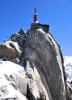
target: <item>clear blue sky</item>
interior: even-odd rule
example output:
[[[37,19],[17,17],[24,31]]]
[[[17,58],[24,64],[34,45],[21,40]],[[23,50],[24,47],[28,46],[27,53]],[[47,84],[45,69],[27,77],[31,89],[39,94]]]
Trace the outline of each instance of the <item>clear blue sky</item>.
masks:
[[[50,30],[53,35],[57,41],[60,45],[63,53],[63,55],[71,55],[72,57],[72,0],[0,0],[0,43],[4,41],[2,40],[8,39],[11,35],[13,33],[19,31],[20,28],[24,28],[26,30],[30,27],[30,23],[34,21],[33,20],[34,8],[37,7],[39,20],[40,23],[45,23],[50,25]]]

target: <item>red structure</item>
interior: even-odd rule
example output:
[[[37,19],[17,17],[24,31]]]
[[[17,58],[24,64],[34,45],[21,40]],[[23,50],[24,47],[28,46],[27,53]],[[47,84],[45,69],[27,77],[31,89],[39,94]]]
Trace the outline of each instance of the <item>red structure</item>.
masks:
[[[40,24],[38,21],[38,17],[37,12],[35,7],[34,14],[34,21],[35,22],[31,23],[31,30],[40,29],[41,29],[45,32],[48,33],[49,31],[49,25],[45,24]]]
[[[38,23],[38,17],[37,12],[35,7],[34,18],[34,23]]]

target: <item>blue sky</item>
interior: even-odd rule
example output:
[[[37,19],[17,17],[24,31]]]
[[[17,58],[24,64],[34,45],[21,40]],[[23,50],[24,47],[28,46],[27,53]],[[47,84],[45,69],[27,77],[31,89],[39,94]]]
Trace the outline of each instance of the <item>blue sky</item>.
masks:
[[[0,43],[7,39],[11,36],[12,33],[19,31],[20,28],[24,28],[26,30],[31,27],[30,26],[31,22],[33,22],[33,20],[34,8],[37,7],[38,13],[39,22],[42,23],[49,24],[50,26],[50,31],[53,35],[57,41],[60,45],[63,53],[63,55],[72,56],[72,0],[0,0]]]

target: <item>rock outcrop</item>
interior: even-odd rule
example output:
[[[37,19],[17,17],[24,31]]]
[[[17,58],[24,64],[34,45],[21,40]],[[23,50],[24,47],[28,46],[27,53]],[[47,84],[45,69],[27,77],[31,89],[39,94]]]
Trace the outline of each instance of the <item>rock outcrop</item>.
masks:
[[[19,58],[21,54],[21,51],[19,47],[17,42],[9,41],[5,42],[4,43],[0,45],[0,57],[4,57],[8,59],[9,60],[16,59],[14,58]]]
[[[63,71],[62,60],[60,52],[60,49],[58,45],[55,41],[51,34],[49,33],[45,33],[42,29],[39,29],[35,30],[31,30],[26,34],[28,35],[27,38],[27,48],[25,50],[25,55],[26,59],[28,59],[36,65],[34,66],[38,66],[36,67],[41,71],[43,75],[41,75],[41,78],[44,84],[43,76],[44,74],[44,77],[48,86],[49,86],[50,91],[53,98],[53,100],[65,100],[65,91],[64,78]],[[44,83],[46,89],[47,91],[47,87]]]
[[[10,39],[10,41],[12,41],[18,43],[20,49],[22,53],[21,52],[19,56],[15,56],[17,59],[18,57],[18,64],[22,66],[23,69],[15,72],[11,71],[8,71],[12,73],[8,73],[10,74],[3,72],[6,73],[1,75],[5,75],[5,78],[6,80],[11,82],[11,86],[17,93],[17,89],[21,95],[24,96],[23,99],[23,100],[62,100],[66,100],[66,96],[65,83],[64,76],[63,61],[62,54],[59,46],[49,31],[47,34],[44,30],[43,31],[40,27],[39,29],[29,30],[25,33],[22,29],[17,33],[12,35]],[[15,54],[19,54],[19,52],[17,53],[18,49],[17,52],[12,45],[11,47],[16,51]],[[12,58],[11,61],[13,60],[13,62],[15,58]],[[17,95],[18,100],[22,100],[22,99],[19,99]],[[8,58],[7,55],[6,57]],[[16,61],[17,63],[17,60]]]

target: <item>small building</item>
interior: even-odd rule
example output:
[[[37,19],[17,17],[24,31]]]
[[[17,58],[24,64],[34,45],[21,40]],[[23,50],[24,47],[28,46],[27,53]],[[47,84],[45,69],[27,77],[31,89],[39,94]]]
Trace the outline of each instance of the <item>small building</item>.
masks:
[[[44,32],[48,33],[49,31],[49,25],[45,24],[42,24],[38,23],[38,17],[37,12],[35,7],[34,18],[34,23],[31,23],[31,30],[33,30],[37,29],[42,28]]]

